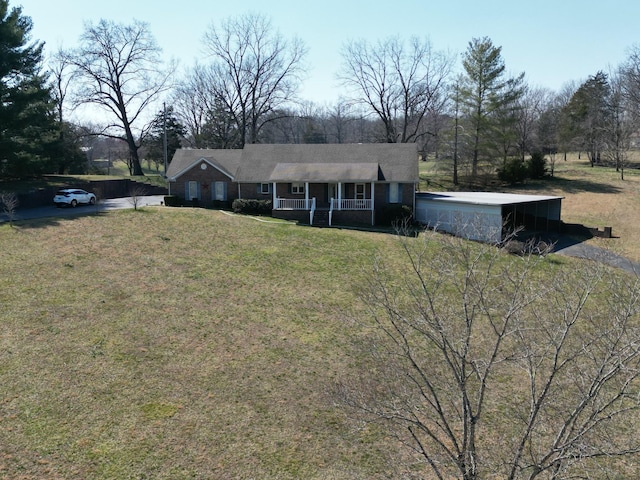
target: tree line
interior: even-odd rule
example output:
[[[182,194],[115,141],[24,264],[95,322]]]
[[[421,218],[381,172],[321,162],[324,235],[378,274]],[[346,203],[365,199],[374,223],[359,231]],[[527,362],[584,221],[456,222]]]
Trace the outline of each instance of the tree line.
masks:
[[[344,94],[332,105],[318,105],[297,96],[305,76],[306,45],[299,38],[284,38],[263,14],[248,14],[212,23],[203,34],[203,56],[199,62],[180,71],[174,62],[164,62],[158,45],[147,23],[135,20],[128,25],[104,20],[86,24],[75,48],[60,49],[45,58],[43,42],[29,40],[33,22],[18,7],[10,8],[8,0],[0,0],[0,40],[5,57],[0,70],[0,92],[5,100],[0,108],[3,129],[0,133],[0,172],[3,177],[20,177],[50,173],[81,172],[87,169],[87,154],[99,138],[118,141],[133,175],[142,175],[142,158],[159,166],[170,159],[176,148],[241,148],[247,143],[315,143],[416,142],[424,160],[433,159],[451,172],[454,185],[462,178],[472,182],[497,174],[514,182],[526,173],[525,165],[534,158],[548,163],[551,175],[557,156],[574,150],[585,154],[592,164],[612,164],[623,177],[637,129],[640,100],[640,48],[632,46],[625,62],[612,72],[599,71],[581,83],[570,82],[559,92],[528,85],[524,73],[509,77],[499,48],[488,38],[472,38],[460,58],[435,49],[428,39],[389,37],[373,43],[357,39],[344,44],[338,79]],[[74,113],[88,105],[100,113],[101,121],[80,121]]]

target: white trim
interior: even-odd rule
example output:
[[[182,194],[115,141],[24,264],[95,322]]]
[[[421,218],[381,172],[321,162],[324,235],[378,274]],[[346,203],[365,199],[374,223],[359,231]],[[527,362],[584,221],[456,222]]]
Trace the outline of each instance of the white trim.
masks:
[[[209,160],[203,157],[201,157],[184,168],[168,180],[172,181],[177,181],[178,178],[183,175],[190,170],[197,166],[202,162],[204,162],[220,172],[226,176],[233,181],[235,181],[234,176],[217,165],[216,165]]]

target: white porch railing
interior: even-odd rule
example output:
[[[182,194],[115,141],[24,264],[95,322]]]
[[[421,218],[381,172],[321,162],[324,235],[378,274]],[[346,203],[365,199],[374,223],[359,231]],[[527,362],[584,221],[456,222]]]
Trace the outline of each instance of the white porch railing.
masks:
[[[311,199],[299,199],[277,198],[275,200],[274,209],[279,210],[310,210],[315,204],[315,197]]]
[[[332,199],[331,206],[333,210],[372,210],[372,199]]]

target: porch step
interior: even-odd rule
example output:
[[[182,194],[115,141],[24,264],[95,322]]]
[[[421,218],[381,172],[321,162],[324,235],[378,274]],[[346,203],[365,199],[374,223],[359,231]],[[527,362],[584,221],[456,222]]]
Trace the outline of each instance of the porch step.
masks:
[[[327,210],[315,210],[313,218],[313,226],[323,227],[324,226],[329,226],[329,211]]]

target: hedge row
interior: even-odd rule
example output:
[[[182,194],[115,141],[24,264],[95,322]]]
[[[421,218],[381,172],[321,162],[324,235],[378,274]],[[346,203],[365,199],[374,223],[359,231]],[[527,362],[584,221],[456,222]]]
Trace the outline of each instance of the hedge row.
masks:
[[[271,215],[273,207],[272,200],[241,199],[235,199],[232,204],[232,208],[233,212],[237,213],[259,215]]]

